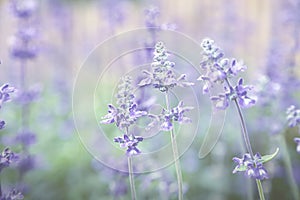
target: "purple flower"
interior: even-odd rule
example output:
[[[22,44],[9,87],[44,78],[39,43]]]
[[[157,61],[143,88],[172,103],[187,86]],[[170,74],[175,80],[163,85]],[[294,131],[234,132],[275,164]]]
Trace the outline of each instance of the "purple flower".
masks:
[[[296,151],[300,154],[300,138],[294,138],[294,141],[297,145]]]
[[[9,167],[10,164],[18,159],[18,156],[7,147],[3,151],[0,155],[0,173],[4,168]]]
[[[32,102],[37,100],[40,96],[41,91],[41,87],[37,86],[33,86],[35,87],[32,87],[26,91],[23,91],[17,94],[16,101],[18,103],[21,105],[26,105],[32,103]]]
[[[18,133],[16,137],[15,138],[15,142],[21,143],[24,146],[28,146],[34,144],[36,141],[36,134],[30,131],[25,129]]]
[[[147,127],[148,130],[156,126],[157,125],[159,125],[161,131],[169,131],[173,129],[173,122],[176,121],[181,124],[184,123],[190,123],[191,121],[191,119],[185,116],[184,113],[189,111],[193,109],[193,107],[185,106],[184,107],[183,101],[180,101],[177,106],[173,108],[169,111],[164,109],[162,110],[161,114],[157,115],[150,114],[148,115],[151,119],[152,117],[152,121]]]
[[[127,128],[133,124],[141,117],[147,114],[147,112],[138,110],[138,106],[135,102],[135,97],[133,93],[132,94],[133,89],[131,85],[131,81],[132,82],[130,77],[124,77],[122,82],[119,86],[119,90],[116,96],[117,100],[118,107],[116,107],[111,104],[108,105],[108,114],[104,116],[100,122],[100,123],[107,124],[115,123],[117,124],[115,125],[121,129],[123,129]]]
[[[2,104],[6,102],[11,100],[10,94],[14,92],[15,92],[15,88],[10,86],[8,85],[10,84],[5,83],[7,84],[3,84],[0,88],[0,109],[2,106]]]
[[[261,155],[258,153],[255,154],[253,160],[250,155],[251,154],[245,153],[242,158],[240,158],[234,157],[233,160],[237,165],[233,171],[233,173],[242,172],[240,171],[245,171],[245,173],[248,177],[253,178],[260,180],[266,179],[268,178],[268,174],[265,168],[264,167],[261,159],[262,159]]]
[[[297,108],[293,105],[292,105],[287,109],[286,114],[287,114],[287,118],[288,126],[290,127],[294,127],[300,124],[300,109],[295,109]]]
[[[153,61],[151,65],[152,69],[152,73],[146,70],[143,71],[146,76],[144,79],[142,79],[138,85],[142,87],[142,86],[151,85],[158,89],[162,92],[166,92],[176,86],[185,87],[191,86],[194,84],[186,81],[186,76],[187,75],[183,74],[178,77],[176,75],[174,71],[173,70],[174,65],[175,67],[175,63],[168,60],[169,53],[167,51],[163,43],[162,42],[158,42],[155,46]]]
[[[244,79],[240,78],[237,85],[235,87],[235,93],[237,96],[238,102],[241,107],[247,108],[253,106],[255,104],[256,100],[247,96],[247,92],[251,90],[254,87],[247,85],[243,85],[243,80]]]
[[[114,142],[119,143],[121,148],[127,148],[126,155],[128,156],[132,156],[140,154],[141,152],[137,147],[138,143],[144,140],[143,139],[143,138],[139,136],[129,135],[131,136],[129,136],[125,134],[124,133],[123,137],[116,137],[114,138]]]
[[[5,126],[5,121],[1,120],[0,121],[0,130],[4,128]]]
[[[23,197],[22,193],[15,189],[11,190],[7,195],[2,195],[0,198],[0,200],[20,200],[24,199],[24,195]]]
[[[31,17],[35,10],[36,10],[37,6],[37,5],[36,1],[32,0],[11,0],[12,4],[11,3],[12,10],[17,17],[22,18],[27,18]]]

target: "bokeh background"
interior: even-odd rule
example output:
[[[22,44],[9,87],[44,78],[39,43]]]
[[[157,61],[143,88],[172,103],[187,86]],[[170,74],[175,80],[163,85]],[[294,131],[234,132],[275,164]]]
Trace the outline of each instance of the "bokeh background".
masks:
[[[182,125],[176,134],[182,143],[180,162],[182,166],[185,192],[185,199],[212,199],[217,200],[258,199],[255,182],[241,175],[231,174],[234,167],[232,157],[237,156],[241,157],[243,150],[238,118],[233,107],[226,112],[225,126],[223,127],[223,112],[220,119],[210,122],[212,114],[212,106],[207,96],[202,95],[202,83],[195,81],[201,72],[197,65],[201,62],[200,42],[205,37],[213,38],[228,56],[244,60],[248,68],[242,75],[246,82],[254,86],[253,94],[258,98],[257,105],[244,111],[253,148],[263,154],[273,153],[278,146],[281,150],[277,158],[266,164],[271,178],[263,182],[267,199],[296,199],[292,191],[299,190],[300,184],[300,156],[296,151],[296,145],[292,139],[298,135],[297,128],[292,129],[287,127],[285,110],[292,104],[300,107],[299,79],[300,0],[254,0],[250,1],[226,0],[211,1],[207,0],[170,1],[114,0],[44,0],[36,1],[37,7],[30,25],[37,29],[32,40],[37,49],[37,57],[26,62],[26,88],[33,88],[39,91],[38,97],[30,104],[27,119],[31,129],[36,135],[35,142],[27,149],[34,161],[20,183],[18,167],[5,169],[1,174],[2,190],[16,186],[24,189],[25,199],[61,200],[100,199],[130,199],[127,174],[121,170],[123,152],[119,149],[117,144],[108,143],[104,144],[101,139],[111,140],[120,133],[114,125],[101,125],[96,122],[107,112],[107,103],[115,102],[114,97],[120,77],[127,74],[139,78],[140,70],[148,68],[152,58],[147,49],[118,58],[123,49],[131,50],[132,46],[126,43],[132,41],[141,47],[150,46],[156,41],[166,39],[166,45],[173,51],[184,49],[181,53],[190,63],[178,56],[173,56],[178,73],[184,72],[197,84],[188,90],[176,90],[172,98],[174,106],[182,97],[189,104],[196,108],[190,115],[193,121],[192,125]],[[174,166],[165,164],[166,159],[170,159],[169,151],[164,151],[157,157],[150,157],[147,166],[151,168],[151,163],[161,163],[160,167],[150,172],[136,174],[137,196],[141,199],[176,199],[176,178]],[[11,1],[0,0],[0,84],[8,82],[16,88],[20,87],[20,61],[11,55],[13,36],[21,25],[11,8]],[[15,152],[22,152],[22,146],[13,141],[21,126],[20,106],[14,99],[1,110],[1,117],[7,121],[6,129],[1,130],[1,149],[9,145]],[[170,145],[167,134],[163,133],[149,139],[140,147],[148,153]],[[198,153],[207,133],[211,134],[211,147],[218,141],[211,153],[200,160]],[[161,103],[164,97],[152,91],[149,96],[154,98],[155,103]],[[123,34],[136,29],[142,29],[141,33],[133,31],[125,43],[122,39]],[[181,33],[190,38],[191,43],[176,39]],[[143,169],[144,164],[136,160],[136,167]],[[147,136],[142,126],[137,128],[143,136]],[[154,42],[151,29],[156,28],[156,37]],[[117,59],[110,66],[106,66],[111,58]],[[107,163],[117,163],[118,167],[106,166]],[[218,130],[224,127],[220,139]],[[115,148],[119,152],[111,152]]]

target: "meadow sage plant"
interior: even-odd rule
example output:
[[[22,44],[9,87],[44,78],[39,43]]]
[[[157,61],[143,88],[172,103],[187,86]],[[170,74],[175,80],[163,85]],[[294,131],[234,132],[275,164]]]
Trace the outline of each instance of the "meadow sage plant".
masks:
[[[298,127],[299,135],[300,133],[300,109],[298,109],[293,105],[291,105],[287,110],[287,118],[288,126],[292,128],[297,126]],[[296,142],[297,148],[296,146],[296,150],[300,155],[300,137],[295,137],[294,140],[295,144]]]
[[[10,167],[11,164],[16,162],[18,160],[18,156],[12,151],[11,151],[9,147],[6,147],[0,154],[0,177],[4,168]],[[3,84],[0,88],[0,109],[1,109],[3,104],[11,100],[11,94],[15,92],[15,88],[6,83],[7,84]],[[16,199],[14,200],[23,199],[23,195],[18,191],[14,189],[13,189],[9,192],[7,194],[3,193],[1,185],[1,180],[0,182],[0,200],[9,200]],[[5,122],[2,120],[0,120],[0,130],[5,128]]]
[[[179,155],[175,134],[173,123],[175,122],[184,123],[191,122],[191,120],[183,114],[192,109],[192,107],[184,106],[184,104],[181,100],[176,107],[170,109],[169,91],[176,87],[188,87],[193,85],[193,83],[186,81],[186,75],[184,74],[177,76],[174,70],[175,63],[168,60],[169,54],[166,49],[164,44],[161,42],[157,42],[155,46],[153,60],[151,64],[151,71],[144,70],[145,78],[140,81],[139,86],[142,87],[150,85],[161,92],[165,93],[165,102],[166,106],[159,115],[149,114],[147,115],[154,120],[148,125],[148,128],[158,125],[161,131],[170,131],[173,154],[174,159],[178,185],[178,199],[183,199],[183,185],[181,168],[180,163],[178,159]]]
[[[224,86],[224,92],[220,93],[216,96],[210,96],[215,108],[224,110],[229,107],[231,101],[233,102],[237,110],[241,125],[242,130],[242,134],[247,152],[240,158],[234,157],[233,160],[237,165],[233,171],[233,173],[244,172],[248,177],[256,180],[259,193],[260,199],[265,200],[261,180],[269,178],[268,172],[267,171],[263,164],[273,158],[278,153],[278,149],[273,155],[262,156],[258,153],[254,154],[252,148],[249,138],[249,135],[246,127],[246,123],[242,112],[242,108],[249,108],[255,104],[256,100],[248,95],[248,93],[253,87],[248,85],[244,85],[244,80],[241,78],[238,79],[237,83],[233,85],[230,80],[238,76],[239,73],[245,71],[247,67],[245,66],[243,62],[233,58],[230,59],[225,57],[222,49],[215,44],[214,40],[207,38],[202,41],[201,46],[203,50],[203,57],[200,66],[205,73],[197,79],[204,81],[203,93],[209,93],[211,88],[218,84]]]
[[[144,140],[141,136],[137,136],[132,132],[130,132],[130,127],[134,125],[140,117],[145,116],[148,112],[138,110],[138,106],[135,100],[135,96],[133,93],[132,78],[128,76],[122,77],[122,81],[118,87],[118,92],[116,95],[117,102],[117,106],[110,104],[108,106],[108,114],[103,117],[100,123],[105,124],[110,124],[114,123],[118,127],[122,133],[122,135],[114,138],[114,142],[119,143],[121,148],[126,148],[126,154],[128,158],[128,170],[132,199],[136,199],[136,194],[133,174],[133,170],[132,157],[141,153],[141,151],[138,147],[138,144]]]

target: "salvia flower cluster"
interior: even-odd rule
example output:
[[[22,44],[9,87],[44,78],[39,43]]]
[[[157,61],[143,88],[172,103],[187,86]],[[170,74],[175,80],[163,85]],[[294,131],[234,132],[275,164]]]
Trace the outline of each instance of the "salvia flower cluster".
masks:
[[[17,161],[18,161],[18,155],[13,152],[9,147],[6,147],[0,154],[0,174],[2,173],[3,169],[8,167],[13,163]],[[3,84],[0,88],[0,110],[2,107],[3,103],[7,102],[11,100],[11,96],[10,95],[15,92],[15,88],[6,83],[7,84]],[[5,194],[2,193],[1,182],[0,183],[0,200],[18,200],[23,199],[23,195],[18,191],[14,189],[12,189],[9,193]],[[0,130],[4,128],[5,122],[2,120],[0,120]]]
[[[146,115],[148,112],[138,110],[138,106],[135,101],[135,97],[133,93],[132,79],[128,75],[122,78],[122,83],[118,87],[118,92],[116,95],[117,103],[117,107],[111,104],[108,105],[108,114],[103,117],[100,123],[104,124],[108,124],[115,123],[118,128],[124,133],[121,137],[117,137],[113,140],[121,145],[119,146],[127,149],[126,153],[128,157],[129,156],[136,155],[142,152],[137,148],[138,143],[144,139],[142,137],[133,135],[128,132],[130,126],[134,124],[137,120],[139,118]]]
[[[298,126],[299,134],[300,132],[300,109],[298,109],[293,105],[291,105],[287,110],[287,118],[288,126],[290,127],[294,127]],[[295,136],[294,141],[297,145],[296,150],[300,155],[300,137],[296,137]]]
[[[204,71],[204,75],[200,76],[198,80],[206,81],[203,87],[203,93],[205,94],[209,92],[212,87],[216,84],[223,84],[224,92],[219,94],[216,96],[212,96],[211,99],[215,104],[217,109],[225,109],[229,106],[229,102],[236,99],[241,107],[249,107],[255,104],[255,99],[248,96],[248,92],[252,89],[252,86],[244,85],[242,77],[240,78],[235,86],[232,86],[229,81],[232,78],[237,76],[241,72],[245,71],[247,67],[244,65],[243,61],[239,61],[234,58],[229,59],[229,58],[224,57],[224,53],[222,49],[216,45],[212,39],[207,38],[202,41],[201,46],[203,50],[203,57],[200,66]]]
[[[258,180],[266,179],[269,177],[268,173],[263,164],[275,157],[278,152],[278,149],[273,155],[261,156],[259,152],[254,155],[252,149],[249,138],[244,117],[243,117],[241,108],[247,108],[254,105],[257,101],[253,98],[248,96],[248,92],[254,88],[248,85],[244,85],[244,80],[240,77],[234,86],[230,83],[230,79],[236,78],[240,72],[244,72],[247,68],[242,61],[238,61],[237,59],[233,58],[230,59],[225,57],[222,49],[216,45],[212,39],[207,38],[202,41],[201,46],[203,50],[203,57],[200,66],[205,73],[197,79],[204,81],[203,92],[205,94],[209,93],[212,88],[217,85],[223,85],[224,91],[216,96],[212,96],[211,99],[217,109],[224,109],[228,108],[230,101],[234,101],[236,105],[242,128],[242,133],[246,148],[248,152],[240,158],[234,157],[233,160],[237,165],[232,173],[243,172],[249,177]],[[260,185],[262,183],[258,182],[257,183],[259,190],[260,196],[263,196],[263,192]]]
[[[239,172],[242,169],[246,168],[245,173],[248,177],[257,179],[261,180],[265,179],[269,177],[267,171],[263,165],[261,155],[258,153],[257,152],[254,156],[254,158],[251,158],[250,154],[247,153],[241,158],[234,157],[233,160],[237,165],[233,171],[233,173]]]
[[[152,73],[146,70],[143,71],[146,76],[138,85],[141,86],[151,85],[155,88],[159,89],[162,92],[166,92],[176,86],[187,87],[193,85],[193,83],[189,82],[186,81],[186,76],[187,75],[183,74],[177,77],[173,69],[175,65],[175,63],[168,60],[169,54],[166,49],[163,43],[162,42],[158,42],[155,46],[153,61],[151,65],[152,69]]]

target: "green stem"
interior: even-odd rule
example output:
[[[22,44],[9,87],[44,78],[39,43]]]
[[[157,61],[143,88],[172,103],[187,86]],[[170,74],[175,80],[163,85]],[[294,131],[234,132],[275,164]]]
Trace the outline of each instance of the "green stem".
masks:
[[[176,140],[176,137],[174,131],[174,127],[170,132],[172,148],[174,160],[175,167],[177,179],[178,187],[178,198],[179,200],[183,200],[183,184],[181,168],[179,160],[179,155],[178,148]],[[168,93],[166,93],[165,96],[167,109],[168,111],[170,110],[170,106]]]
[[[287,170],[288,180],[290,186],[292,191],[293,199],[300,199],[299,196],[299,191],[297,187],[297,184],[293,175],[293,173],[290,155],[289,155],[287,146],[286,141],[282,134],[280,134],[278,139],[280,144],[283,155],[283,160],[286,170]]]
[[[131,193],[131,198],[132,200],[136,200],[137,199],[136,196],[135,184],[134,180],[133,167],[132,162],[132,158],[130,155],[128,158],[128,168],[129,178]]]
[[[263,189],[262,184],[260,180],[256,179],[256,182],[258,189],[260,200],[265,200]]]

